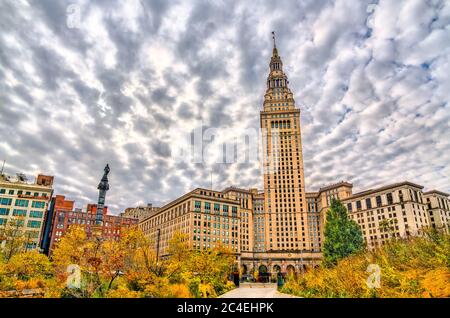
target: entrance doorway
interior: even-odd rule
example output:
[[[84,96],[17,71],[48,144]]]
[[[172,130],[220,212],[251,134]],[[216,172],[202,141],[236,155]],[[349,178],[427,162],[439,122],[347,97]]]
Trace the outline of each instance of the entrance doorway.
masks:
[[[258,281],[261,282],[269,282],[270,278],[270,274],[269,274],[266,266],[264,265],[260,265],[258,269],[259,274]]]

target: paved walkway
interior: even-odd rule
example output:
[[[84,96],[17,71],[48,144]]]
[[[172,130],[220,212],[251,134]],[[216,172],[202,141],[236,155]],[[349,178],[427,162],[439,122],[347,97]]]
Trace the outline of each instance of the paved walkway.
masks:
[[[239,288],[236,288],[220,296],[219,298],[298,298],[298,297],[278,292],[276,284],[249,283],[242,283]]]

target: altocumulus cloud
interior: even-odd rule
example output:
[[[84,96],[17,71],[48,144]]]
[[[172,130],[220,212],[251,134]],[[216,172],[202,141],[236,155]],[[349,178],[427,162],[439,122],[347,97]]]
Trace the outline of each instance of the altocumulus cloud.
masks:
[[[218,164],[175,161],[172,154],[181,141],[174,137],[186,135],[201,124],[204,128],[223,128],[235,135],[249,128],[257,128],[271,52],[270,31],[277,31],[277,44],[302,114],[303,147],[307,190],[313,190],[324,184],[346,179],[361,189],[406,179],[450,192],[450,3],[444,0],[372,1],[165,1],[160,0],[102,1],[5,0],[0,3],[0,159],[7,159],[7,172],[43,173],[56,175],[56,191],[76,200],[79,206],[96,200],[96,187],[106,161],[111,167],[108,203],[113,213],[120,213],[125,207],[147,202],[161,204],[197,186],[209,187],[212,171],[214,187],[221,189],[229,185],[262,187],[262,176],[258,162]],[[227,134],[207,143],[214,146],[227,141]]]

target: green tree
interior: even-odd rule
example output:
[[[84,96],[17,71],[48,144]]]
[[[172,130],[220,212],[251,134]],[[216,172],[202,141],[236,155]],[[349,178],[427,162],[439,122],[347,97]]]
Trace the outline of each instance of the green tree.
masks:
[[[325,233],[325,237],[323,249],[324,263],[327,266],[333,266],[341,259],[364,249],[364,242],[361,230],[356,222],[348,218],[347,210],[343,204],[337,199],[332,199],[331,205],[326,216]]]

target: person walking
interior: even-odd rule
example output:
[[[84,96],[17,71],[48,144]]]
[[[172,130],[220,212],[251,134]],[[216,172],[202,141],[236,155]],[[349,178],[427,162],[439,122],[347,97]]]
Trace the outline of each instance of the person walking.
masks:
[[[233,278],[234,284],[237,286],[235,287],[239,287],[240,281],[239,273],[240,272],[237,271],[233,272]]]

